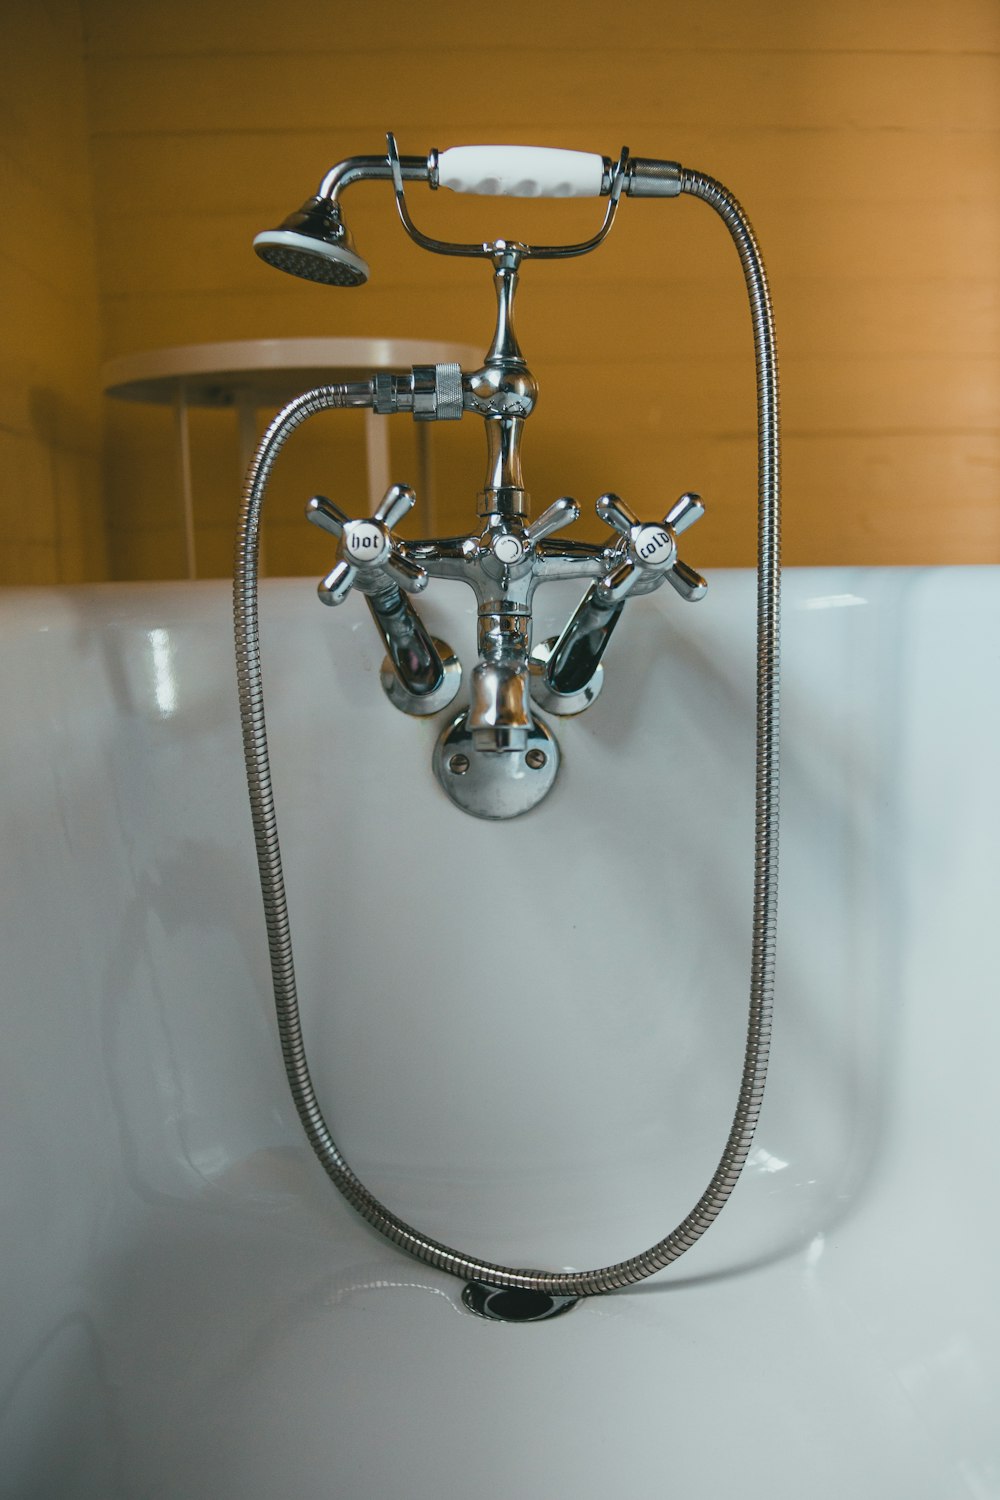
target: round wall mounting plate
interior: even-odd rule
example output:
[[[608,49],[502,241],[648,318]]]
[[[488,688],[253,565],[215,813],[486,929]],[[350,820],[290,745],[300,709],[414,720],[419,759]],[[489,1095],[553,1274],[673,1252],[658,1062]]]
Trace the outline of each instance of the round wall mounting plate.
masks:
[[[472,734],[466,726],[468,710],[464,710],[441,734],[434,751],[433,766],[439,783],[455,805],[474,816],[494,820],[516,817],[534,808],[551,790],[559,770],[560,754],[557,740],[538,718],[533,719],[524,748],[499,751],[485,751],[477,748]]]
[[[383,660],[380,671],[380,681],[386,695],[396,708],[411,715],[430,716],[445,708],[453,701],[461,686],[462,672],[461,663],[448,643],[433,636],[433,642],[442,661],[443,675],[438,686],[430,693],[419,695],[409,692],[396,673],[390,658],[386,656]]]
[[[531,694],[533,701],[538,703],[549,712],[564,716],[571,716],[581,713],[591,705],[599,694],[604,682],[604,666],[599,661],[590,679],[583,687],[572,693],[566,694],[555,692],[547,683],[545,671],[558,639],[553,636],[535,646],[530,655],[529,666],[531,674]]]

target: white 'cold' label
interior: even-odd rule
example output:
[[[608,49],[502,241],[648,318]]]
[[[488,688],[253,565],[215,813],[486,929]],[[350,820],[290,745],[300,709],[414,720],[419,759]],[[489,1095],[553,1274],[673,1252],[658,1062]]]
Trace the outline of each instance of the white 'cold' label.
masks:
[[[672,551],[672,544],[670,536],[666,529],[661,526],[642,526],[634,543],[636,555],[641,563],[648,565],[655,565],[667,561],[669,555]]]

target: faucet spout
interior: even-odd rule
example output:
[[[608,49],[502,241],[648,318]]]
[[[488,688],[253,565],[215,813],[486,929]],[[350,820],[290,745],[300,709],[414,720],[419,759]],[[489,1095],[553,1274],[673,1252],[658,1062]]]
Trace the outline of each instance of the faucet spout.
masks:
[[[495,601],[481,609],[479,617],[479,660],[471,675],[471,698],[467,724],[475,750],[488,753],[525,751],[534,722],[530,705],[529,653],[531,618],[526,605],[518,606],[509,601]]]
[[[467,722],[475,750],[488,753],[526,751],[532,723],[527,662],[523,661],[487,660],[479,661],[471,675],[471,700]]]

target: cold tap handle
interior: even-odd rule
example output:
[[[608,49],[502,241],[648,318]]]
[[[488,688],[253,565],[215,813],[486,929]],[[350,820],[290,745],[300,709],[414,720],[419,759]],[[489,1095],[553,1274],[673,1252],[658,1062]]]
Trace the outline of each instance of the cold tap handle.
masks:
[[[610,493],[601,496],[596,503],[597,515],[624,539],[618,543],[618,560],[597,586],[610,604],[622,602],[630,593],[650,593],[666,580],[687,601],[701,599],[707,589],[706,581],[677,557],[677,536],[703,517],[705,509],[700,497],[693,492],[686,492],[674,504],[661,522],[643,523],[617,495]]]
[[[666,574],[666,580],[682,598],[689,602],[695,602],[703,597],[707,591],[707,581],[699,574],[678,558]]]
[[[633,561],[627,560],[613,569],[594,586],[606,607],[622,604],[643,576],[642,572]]]
[[[536,197],[598,197],[606,190],[612,167],[610,160],[600,155],[556,148],[503,145],[468,145],[452,147],[436,154],[436,184],[458,192],[495,196]]]
[[[705,508],[699,495],[693,492],[685,492],[663,519],[677,536],[705,515]]]
[[[596,503],[596,511],[599,518],[622,535],[628,537],[633,529],[638,528],[640,522],[628,506],[615,494],[610,492],[600,496]]]
[[[661,574],[676,559],[676,542],[673,530],[666,521],[659,523],[642,523],[618,495],[608,493],[600,497],[596,503],[598,517],[606,522],[624,539],[626,560],[639,572]],[[604,581],[607,587],[612,574]]]

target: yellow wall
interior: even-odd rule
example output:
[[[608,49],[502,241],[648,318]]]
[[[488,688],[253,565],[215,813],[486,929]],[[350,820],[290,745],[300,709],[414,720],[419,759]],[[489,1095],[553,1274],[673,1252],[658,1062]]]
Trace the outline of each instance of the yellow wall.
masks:
[[[75,0],[38,4],[0,2],[0,453],[0,583],[51,583],[103,577],[107,571],[100,461],[102,405],[99,390],[99,343],[85,85],[79,10]]]
[[[430,337],[487,345],[493,298],[486,266],[429,257],[407,243],[380,184],[350,190],[345,214],[373,271],[369,286],[348,292],[295,282],[258,262],[249,241],[311,194],[327,166],[346,155],[382,151],[387,127],[407,153],[489,138],[674,158],[722,178],[742,199],[757,228],[773,285],[783,366],[787,563],[1000,562],[997,411],[1000,407],[1000,7],[995,0],[760,0],[639,0],[614,9],[585,0],[492,12],[463,2],[353,6],[308,0],[82,0],[104,358],[167,345],[229,339],[331,334]],[[616,488],[636,510],[657,515],[684,488],[702,492],[710,511],[684,549],[698,567],[751,563],[754,544],[754,407],[749,326],[739,265],[721,221],[700,202],[625,202],[613,238],[596,254],[574,263],[527,266],[520,293],[519,334],[542,391],[525,443],[525,474],[537,509],[568,492],[589,508],[602,489]],[[106,402],[108,535],[114,576],[173,576],[183,569],[169,412]],[[305,497],[321,489],[350,509],[363,505],[361,417],[337,414],[296,438],[280,468],[266,536],[270,571],[320,573],[329,566],[329,542],[300,520]],[[465,238],[579,236],[598,206],[465,200],[415,189],[413,207],[430,228]],[[240,478],[232,414],[202,413],[194,432],[200,570],[227,572]],[[469,419],[434,433],[443,525],[469,527],[482,474],[482,436]],[[402,416],[393,428],[396,478],[412,478],[412,433]]]

